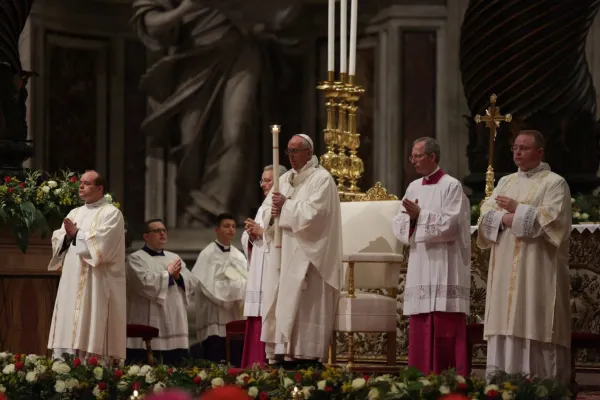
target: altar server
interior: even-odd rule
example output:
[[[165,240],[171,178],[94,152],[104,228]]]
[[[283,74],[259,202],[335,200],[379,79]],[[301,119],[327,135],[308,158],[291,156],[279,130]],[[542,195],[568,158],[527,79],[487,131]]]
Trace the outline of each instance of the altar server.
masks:
[[[438,373],[453,367],[458,373],[464,375],[468,373],[466,324],[470,301],[470,261],[471,255],[470,232],[470,205],[459,181],[444,172],[438,165],[440,158],[440,146],[434,138],[424,137],[414,140],[410,160],[417,172],[424,177],[410,183],[403,198],[399,213],[393,220],[393,232],[400,242],[410,246],[409,262],[404,295],[404,315],[409,315],[409,365],[417,368],[426,375],[431,372]]]
[[[196,329],[197,341],[202,344],[205,359],[215,362],[220,362],[226,359],[225,339],[226,335],[226,324],[243,318],[243,304],[245,296],[247,277],[247,261],[243,253],[233,246],[231,244],[236,232],[236,224],[233,216],[228,214],[220,214],[215,228],[216,240],[208,245],[200,254],[192,270],[192,274],[199,280],[199,285],[196,291],[195,301]],[[239,365],[241,356],[241,348],[235,360],[234,365]]]
[[[568,263],[572,216],[570,191],[567,182],[560,176],[550,171],[550,166],[542,161],[544,153],[544,139],[540,132],[531,130],[520,131],[512,147],[513,159],[519,170],[515,173],[501,178],[491,197],[482,205],[478,229],[478,247],[485,249],[491,248],[487,285],[484,336],[487,341],[487,371],[488,375],[498,370],[510,373],[520,373],[555,379],[568,384],[571,371],[570,354],[571,326],[569,271]]]
[[[265,244],[263,240],[264,228],[262,219],[263,205],[258,211],[254,220],[248,218],[245,222],[245,230],[241,239],[244,252],[248,259],[249,271],[244,308],[244,315],[247,319],[242,361],[242,368],[250,368],[255,363],[263,365],[266,359],[265,344],[260,340],[263,314],[261,310],[263,295],[263,272],[265,253]],[[260,181],[260,185],[266,198],[274,184],[273,165],[264,168]],[[280,165],[279,170],[280,176],[288,170]]]
[[[127,324],[149,325],[159,329],[159,337],[152,339],[152,348],[164,364],[179,365],[189,354],[187,307],[191,302],[199,280],[187,269],[185,264],[177,254],[163,250],[168,241],[167,229],[161,219],[147,221],[144,236],[145,246],[129,256],[127,266]],[[146,345],[141,338],[127,338],[127,358],[129,362],[146,362]]]
[[[122,214],[104,195],[105,181],[97,171],[87,171],[81,176],[79,184],[79,195],[85,204],[72,210],[64,220],[60,229],[54,231],[52,238],[53,255],[48,267],[50,271],[62,271],[54,308],[47,348],[52,349],[54,358],[63,358],[64,353],[72,354],[83,360],[93,356],[109,364],[122,362],[126,355],[126,310],[123,304],[126,294],[125,249],[124,220]]]
[[[303,363],[321,362],[326,359],[333,329],[334,317],[341,286],[342,255],[340,202],[336,184],[327,170],[319,165],[317,159],[313,154],[313,142],[306,134],[293,136],[289,142],[287,152],[292,168],[280,178],[280,192],[272,192],[263,203],[262,221],[267,228],[265,239],[272,250],[274,216],[278,216],[282,234],[281,264],[277,265],[274,257],[269,256],[265,268],[263,328],[261,338],[266,344],[266,352],[270,363],[291,363],[290,367]]]

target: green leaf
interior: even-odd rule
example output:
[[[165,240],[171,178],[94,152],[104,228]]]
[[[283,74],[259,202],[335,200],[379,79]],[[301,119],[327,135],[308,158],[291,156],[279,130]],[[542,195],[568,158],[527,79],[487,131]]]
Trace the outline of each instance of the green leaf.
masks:
[[[4,208],[0,208],[0,222],[5,223],[8,221],[8,216]]]
[[[35,218],[35,226],[40,233],[41,238],[44,239],[47,237],[50,230],[49,224],[40,210],[36,209]]]
[[[29,228],[21,224],[15,224],[13,228],[17,244],[20,249],[23,253],[26,253],[28,247],[29,235]]]
[[[36,218],[36,209],[33,203],[29,201],[27,201],[20,204],[20,209],[23,217],[23,221],[28,229],[34,227]]]

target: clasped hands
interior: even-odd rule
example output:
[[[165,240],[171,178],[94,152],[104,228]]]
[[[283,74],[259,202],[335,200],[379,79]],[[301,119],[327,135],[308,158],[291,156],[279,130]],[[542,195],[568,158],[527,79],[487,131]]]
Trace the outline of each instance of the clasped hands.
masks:
[[[66,232],[67,237],[69,240],[73,239],[76,235],[78,230],[77,226],[78,225],[70,220],[71,219],[66,218],[63,220],[64,226],[64,228]]]
[[[274,217],[278,217],[285,202],[287,200],[285,196],[278,192],[273,192],[272,195],[272,216]]]
[[[179,277],[182,266],[182,259],[178,258],[169,264],[168,263],[167,269],[168,273],[173,277],[176,281]]]
[[[401,211],[406,214],[410,217],[411,222],[412,221],[416,220],[419,216],[421,209],[419,205],[418,204],[418,199],[414,199],[416,200],[414,202],[406,198],[402,200],[402,204],[405,209],[405,211]]]
[[[245,226],[245,230],[246,232],[249,236],[252,241],[256,240],[258,238],[262,237],[264,232],[263,228],[255,221],[249,218],[244,221]]]
[[[503,215],[502,220],[503,225],[510,227],[512,227],[513,220],[514,218],[514,214],[519,203],[515,200],[506,196],[500,195],[496,197],[496,202],[498,206],[502,209],[506,210],[508,213]]]

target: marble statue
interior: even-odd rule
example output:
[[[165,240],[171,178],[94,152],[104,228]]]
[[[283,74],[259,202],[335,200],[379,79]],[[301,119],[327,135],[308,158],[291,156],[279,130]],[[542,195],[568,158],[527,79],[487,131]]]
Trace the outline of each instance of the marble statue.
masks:
[[[138,36],[148,49],[161,53],[160,59],[141,77],[140,88],[148,95],[151,110],[142,125],[143,132],[151,137],[151,146],[169,149],[170,159],[179,166],[176,181],[180,201],[177,226],[182,228],[210,226],[219,213],[230,212],[241,221],[247,217],[248,207],[256,202],[252,197],[253,182],[261,163],[257,155],[262,144],[261,133],[268,134],[269,121],[264,121],[264,109],[271,107],[269,94],[276,88],[275,70],[281,62],[276,59],[296,42],[278,37],[283,28],[289,26],[299,12],[300,2],[296,0],[205,0],[134,0],[132,23]]]

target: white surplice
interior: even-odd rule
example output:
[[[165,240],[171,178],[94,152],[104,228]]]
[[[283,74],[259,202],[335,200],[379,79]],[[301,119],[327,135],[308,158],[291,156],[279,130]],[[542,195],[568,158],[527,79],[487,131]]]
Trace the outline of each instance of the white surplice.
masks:
[[[413,315],[438,311],[443,312],[455,312],[469,314],[470,296],[470,274],[471,252],[470,229],[470,204],[458,180],[446,174],[435,184],[423,185],[423,178],[413,181],[407,189],[404,198],[413,201],[417,200],[421,210],[414,229],[414,233],[410,236],[410,218],[402,205],[397,216],[393,220],[393,232],[400,242],[410,246],[409,260],[404,297],[403,309],[404,315]]]
[[[199,343],[211,336],[226,337],[226,324],[230,322],[243,319],[242,311],[246,288],[247,276],[247,261],[243,253],[233,246],[224,246],[212,241],[199,255],[191,272],[199,281],[195,297],[195,322],[196,338]]]
[[[266,343],[267,357],[272,360],[279,356],[295,359],[311,359],[326,360],[332,333],[334,317],[341,286],[342,244],[340,202],[336,184],[328,171],[318,165],[318,161],[315,156],[300,172],[291,170],[280,177],[280,192],[287,197],[280,214],[280,224],[282,235],[281,265],[277,266],[272,255],[274,229],[270,224],[271,219],[272,195],[268,195],[263,204],[263,221],[268,228],[264,236],[270,250],[265,265],[263,316],[261,340]]]
[[[66,232],[63,226],[52,235],[53,256],[47,269],[53,271],[62,269],[49,335],[48,348],[53,350],[54,357],[61,358],[63,353],[76,354],[83,358],[93,355],[101,358],[107,362],[126,359],[126,309],[123,303],[126,295],[124,218],[119,210],[104,198],[98,201],[74,209],[66,216],[80,228],[73,243],[66,243]]]
[[[154,350],[164,351],[189,348],[187,308],[192,301],[199,280],[188,270],[182,260],[180,275],[182,279],[182,287],[172,278],[167,270],[169,264],[180,257],[176,254],[165,250],[162,255],[152,255],[142,248],[128,256],[127,271],[127,318],[128,324],[136,324],[152,326],[159,329],[159,337],[152,340],[152,346]],[[127,347],[134,349],[146,349],[145,344],[141,338],[127,338]]]
[[[489,373],[498,370],[514,373],[523,373],[558,379],[565,383],[570,381],[570,355],[571,323],[569,273],[568,259],[572,217],[570,189],[562,177],[550,171],[548,164],[542,163],[537,168],[525,172],[521,171],[501,178],[490,199],[483,204],[478,225],[478,246],[483,249],[492,248],[488,273],[484,337],[488,342],[487,368]],[[507,212],[498,207],[495,200],[498,195],[507,196],[519,202],[511,228],[502,226],[502,216]]]
[[[248,260],[248,279],[246,289],[244,308],[244,317],[258,317],[262,316],[261,309],[263,294],[263,278],[265,254],[265,244],[262,237],[257,238],[250,244],[250,239],[248,233],[244,231],[241,240],[244,252]],[[261,218],[263,210],[263,206],[261,206],[256,215],[255,220],[264,230],[264,222]],[[250,245],[252,243],[251,257],[248,250]]]

